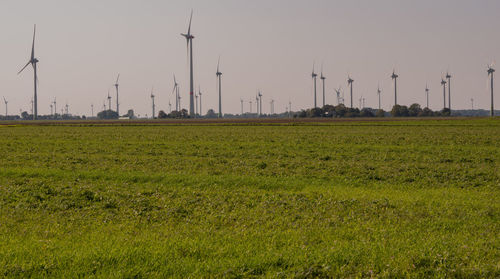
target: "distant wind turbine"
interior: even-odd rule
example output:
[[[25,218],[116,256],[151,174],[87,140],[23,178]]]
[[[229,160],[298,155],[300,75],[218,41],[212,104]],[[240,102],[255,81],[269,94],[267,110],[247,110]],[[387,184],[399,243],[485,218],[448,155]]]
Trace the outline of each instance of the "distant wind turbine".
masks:
[[[5,117],[9,116],[8,115],[8,102],[4,96],[3,98],[5,105]]]
[[[244,101],[241,97],[240,99],[241,107],[241,114],[243,117],[244,111]]]
[[[111,98],[109,90],[110,91],[108,88],[108,93],[107,97],[108,101],[108,110],[111,110]]]
[[[348,84],[350,87],[350,107],[352,110],[353,106],[353,84],[354,80],[349,76],[348,77]]]
[[[382,92],[380,88],[380,87],[379,85],[377,90],[378,100],[378,109],[381,110],[381,92]]]
[[[446,108],[446,86],[447,82],[442,78],[441,84],[443,87],[443,103],[444,101],[443,105],[444,104],[443,108]]]
[[[151,90],[151,92],[150,96],[152,100],[152,119],[156,118],[155,117],[155,95],[153,94],[154,88],[154,86]]]
[[[471,100],[471,110],[474,110],[474,99],[473,98],[469,99]]]
[[[190,69],[190,103],[189,112],[191,116],[194,116],[194,87],[193,66],[193,39],[195,38],[191,33],[191,25],[192,21],[193,11],[191,11],[191,14],[189,22],[188,32],[185,34],[180,34],[187,39],[187,46],[189,51]]]
[[[92,102],[91,107],[91,117],[95,116],[94,115],[94,106]]]
[[[37,86],[38,82],[37,73],[37,64],[39,61],[35,56],[35,43],[36,25],[34,25],[33,39],[32,46],[31,56],[30,59],[27,63],[18,73],[18,75],[29,65],[31,64],[33,68],[34,72],[34,108],[33,119],[36,120],[38,115],[37,112]]]
[[[258,94],[259,104],[258,103],[259,107],[259,112],[261,116],[262,114],[262,96],[263,96],[260,90],[259,90]]]
[[[446,77],[448,85],[448,107],[450,111],[450,116],[451,114],[451,107],[452,109],[451,104],[451,78],[452,76],[448,73],[450,72],[447,72]]]
[[[179,96],[179,89],[177,81],[176,83],[176,78],[174,73],[173,77],[174,81],[174,88],[173,86],[172,94],[175,93],[175,99],[176,111],[180,111]]]
[[[54,102],[53,100],[54,108],[54,117],[57,118],[57,106],[56,97],[54,97]]]
[[[220,58],[219,58],[217,66],[216,76],[218,80],[218,85],[219,103],[219,110],[218,117],[221,118],[223,117],[222,110],[221,93],[221,80],[222,72],[220,72],[219,66],[220,62]]]
[[[426,107],[429,108],[429,94],[430,88],[429,90],[427,83],[426,86],[425,90],[426,94]]]
[[[120,114],[119,113],[119,83],[118,83],[120,76],[120,74],[118,74],[116,81],[114,85],[116,89],[116,111],[119,117]],[[111,110],[111,106],[109,109]]]
[[[323,74],[323,66],[322,66],[320,78],[322,82],[322,87],[323,93],[322,91],[323,96],[322,94],[323,107],[324,107],[326,103],[325,102],[325,82],[326,78]]]
[[[495,115],[494,108],[494,76],[495,69],[493,69],[493,64],[492,64],[488,66],[488,71],[487,69],[488,75],[491,79],[491,87],[490,85],[491,93],[491,113],[490,113],[492,117]]]
[[[55,115],[53,113],[53,103],[51,102],[49,106],[50,106],[50,112],[51,116]]]
[[[314,62],[313,64],[312,77],[314,85],[314,108],[318,107],[317,106],[317,74],[315,72]]]
[[[199,87],[199,93],[198,91],[199,99],[199,112],[200,116],[203,116],[202,105],[202,96],[201,87]]]
[[[340,89],[335,89],[337,100],[337,105],[340,105],[340,100],[341,96],[340,98],[341,91],[341,87],[338,88]]]
[[[393,70],[393,72],[391,76],[391,77],[394,81],[395,97],[395,99],[394,104],[396,105],[398,104],[397,99],[397,78],[399,77],[396,73],[395,75],[395,70]]]

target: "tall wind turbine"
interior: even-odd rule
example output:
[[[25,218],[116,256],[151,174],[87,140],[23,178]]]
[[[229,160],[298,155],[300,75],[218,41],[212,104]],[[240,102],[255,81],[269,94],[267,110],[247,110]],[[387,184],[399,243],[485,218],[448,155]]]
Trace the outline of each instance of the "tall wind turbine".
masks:
[[[216,76],[218,80],[218,84],[219,102],[219,110],[218,117],[220,118],[224,117],[222,115],[222,111],[221,94],[221,80],[222,72],[220,72],[219,67],[220,62],[220,58],[219,58],[217,66],[217,69]]]
[[[260,116],[259,107],[259,93],[257,93],[256,96],[256,103],[255,101],[256,107],[257,115]]]
[[[348,77],[348,84],[350,87],[350,107],[352,110],[353,106],[353,84],[354,80],[349,76]]]
[[[322,97],[323,104],[322,102],[323,106],[324,107],[326,103],[325,102],[325,82],[326,78],[323,74],[323,70],[322,68],[320,78],[322,82],[322,87],[323,93],[322,91],[323,95]]]
[[[494,83],[494,79],[493,74],[494,76],[495,69],[493,69],[493,65],[489,65],[488,68],[487,73],[488,71],[488,76],[490,76],[491,80],[491,87],[490,85],[491,91],[491,113],[490,113],[492,117],[495,115],[494,110],[494,91],[493,87]]]
[[[8,102],[5,98],[4,96],[3,98],[5,105],[5,115],[7,118],[8,114]]]
[[[174,86],[172,92],[172,94],[175,93],[175,103],[176,111],[180,111],[179,106],[179,91],[178,82],[177,84],[175,74],[173,75],[174,81]]]
[[[393,72],[391,76],[391,77],[394,81],[395,97],[395,99],[394,104],[396,105],[398,104],[397,99],[397,78],[399,77],[396,73],[395,75],[395,70],[393,70]]]
[[[426,94],[426,107],[429,108],[429,94],[430,88],[429,90],[427,83],[426,86],[425,90]]]
[[[29,65],[31,64],[33,68],[34,72],[34,108],[33,119],[36,120],[38,115],[37,112],[37,86],[38,82],[37,73],[37,64],[39,61],[35,56],[35,43],[36,25],[34,25],[33,39],[32,44],[32,48],[30,60],[27,63],[18,73],[18,75]]]
[[[448,107],[450,111],[450,116],[451,114],[451,78],[452,76],[448,73],[450,72],[447,72],[446,77],[448,85]]]
[[[118,74],[116,81],[114,85],[116,89],[116,111],[119,117],[120,114],[119,113],[119,85],[118,81],[119,81],[120,74]],[[111,110],[111,106],[109,109]]]
[[[154,87],[153,89],[152,87],[150,96],[152,100],[152,119],[156,118],[155,117],[155,95],[153,93]]]
[[[190,103],[189,112],[191,116],[194,116],[194,87],[193,66],[193,44],[192,42],[195,37],[191,34],[191,25],[193,13],[193,11],[191,11],[191,15],[190,17],[188,30],[187,34],[180,34],[185,37],[187,41],[187,47],[189,52],[190,68]]]
[[[250,114],[252,113],[252,100],[251,98],[249,102]]]
[[[241,116],[243,116],[244,112],[244,101],[241,97],[240,99],[241,107]]]
[[[380,88],[380,87],[379,85],[377,90],[378,100],[378,109],[381,110],[381,92],[382,92]]]
[[[315,72],[314,65],[313,63],[313,68],[312,73],[311,75],[313,80],[314,86],[314,108],[318,107],[317,106],[317,96],[316,98],[317,94],[317,74]]]
[[[442,79],[441,84],[443,87],[443,103],[444,101],[443,105],[444,104],[443,108],[446,108],[446,86],[447,82],[444,80],[446,79]]]

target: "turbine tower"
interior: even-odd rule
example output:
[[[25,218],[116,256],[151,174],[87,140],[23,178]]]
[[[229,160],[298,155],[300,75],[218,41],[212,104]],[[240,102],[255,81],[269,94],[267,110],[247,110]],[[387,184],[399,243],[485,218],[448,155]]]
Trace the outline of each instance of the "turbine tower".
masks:
[[[51,113],[50,114],[52,117],[53,115],[53,106],[52,101],[49,106],[50,106]]]
[[[474,110],[474,99],[473,98],[469,99],[471,100],[471,110]]]
[[[322,92],[323,94],[322,99],[323,103],[322,103],[324,108],[325,104],[325,81],[326,77],[323,74],[323,70],[321,70],[321,73],[320,78],[322,82],[322,88],[323,92]]]
[[[495,114],[494,109],[494,79],[493,74],[494,76],[495,69],[493,69],[493,65],[489,65],[488,68],[487,73],[488,71],[488,76],[490,76],[491,80],[491,87],[490,85],[491,91],[491,114],[492,118]]]
[[[391,76],[391,77],[394,81],[395,97],[395,102],[394,100],[395,105],[399,104],[397,102],[397,78],[400,77],[396,74],[395,73],[394,69],[393,72]]]
[[[378,109],[381,110],[381,90],[379,85],[377,90],[378,100]]]
[[[446,108],[446,86],[447,82],[443,79],[442,78],[441,84],[443,87],[443,100],[444,104],[443,108]]]
[[[5,105],[5,117],[9,116],[8,115],[8,102],[5,98],[4,96],[3,98]]]
[[[190,69],[190,100],[189,115],[194,116],[194,87],[193,66],[193,44],[192,42],[195,37],[191,34],[191,25],[193,13],[193,11],[191,11],[191,17],[190,15],[189,25],[188,29],[187,34],[181,34],[182,36],[186,38],[188,51],[189,51]]]
[[[220,118],[224,117],[222,115],[222,111],[221,94],[221,80],[222,72],[220,72],[219,67],[220,62],[220,58],[219,58],[217,66],[217,69],[216,76],[218,80],[218,84],[219,102],[219,110],[218,117]]]
[[[426,107],[429,108],[429,94],[430,88],[429,90],[427,83],[426,86],[425,90],[426,94]]]
[[[354,80],[349,76],[348,77],[348,86],[350,86],[350,107],[352,110],[353,106],[353,84]]]
[[[153,93],[154,87],[153,89],[152,87],[150,96],[152,100],[152,119],[156,118],[155,117],[155,95]]]
[[[243,116],[244,112],[244,102],[242,98],[240,98],[241,108],[241,116]]]
[[[94,106],[92,102],[91,107],[91,117],[95,116],[94,115]]]
[[[255,101],[256,107],[257,115],[260,116],[259,107],[259,93],[257,93],[256,96],[256,103]]]
[[[195,116],[199,115],[198,114],[198,95],[199,94],[195,93]]]
[[[33,120],[36,120],[38,115],[37,112],[37,86],[38,82],[37,73],[37,64],[39,61],[35,56],[35,43],[36,25],[34,25],[33,39],[32,44],[32,48],[30,60],[27,63],[18,73],[18,75],[29,65],[31,64],[33,68],[34,72],[34,107]]]
[[[451,77],[452,77],[447,71],[446,77],[448,85],[448,107],[450,111],[450,116],[451,114]]]
[[[316,98],[317,94],[317,74],[315,72],[314,65],[313,63],[312,77],[314,85],[314,108],[318,107],[317,106],[317,96]]]
[[[119,117],[120,114],[119,113],[119,85],[118,81],[119,81],[120,74],[118,74],[116,81],[114,85],[116,89],[116,111]],[[111,106],[109,109],[111,110]]]

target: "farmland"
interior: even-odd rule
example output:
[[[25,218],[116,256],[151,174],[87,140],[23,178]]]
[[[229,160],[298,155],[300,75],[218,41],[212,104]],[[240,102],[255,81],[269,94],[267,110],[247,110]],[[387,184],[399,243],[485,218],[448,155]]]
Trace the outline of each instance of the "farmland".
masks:
[[[5,125],[0,127],[0,277],[73,277],[94,276],[99,278],[186,277],[297,277],[500,277],[500,119],[496,119],[297,123],[189,123],[140,123],[119,125],[78,122],[67,125]]]

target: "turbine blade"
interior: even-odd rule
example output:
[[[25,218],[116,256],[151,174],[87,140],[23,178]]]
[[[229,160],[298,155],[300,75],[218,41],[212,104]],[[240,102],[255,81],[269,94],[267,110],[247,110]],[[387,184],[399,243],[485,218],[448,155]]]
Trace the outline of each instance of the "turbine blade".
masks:
[[[18,73],[18,75],[29,65],[31,64],[31,61],[29,61]]]
[[[193,10],[191,10],[191,14],[189,24],[187,36],[188,34],[188,36],[191,35],[191,27],[193,12]]]
[[[119,79],[120,75],[119,73],[116,80],[116,84],[118,84]]]
[[[220,57],[219,55],[217,66],[217,73],[219,73]]]
[[[32,61],[35,57],[34,51],[35,49],[35,43],[36,27],[36,23],[34,26],[33,40],[32,45],[31,59]]]

